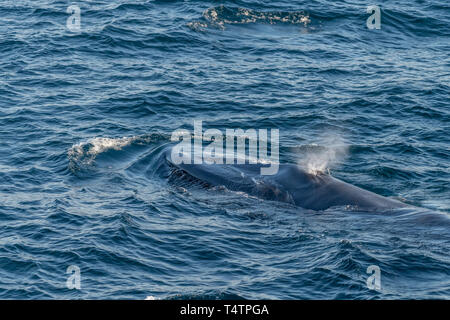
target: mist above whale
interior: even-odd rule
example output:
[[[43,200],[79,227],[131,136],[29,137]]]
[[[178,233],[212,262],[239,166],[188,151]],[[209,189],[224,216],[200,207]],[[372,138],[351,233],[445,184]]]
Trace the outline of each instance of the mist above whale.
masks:
[[[406,207],[407,205],[399,201],[387,198],[337,179],[328,174],[322,173],[311,174],[294,164],[280,164],[278,172],[274,175],[261,175],[260,171],[264,164],[195,164],[175,163],[171,161],[171,149],[169,146],[164,153],[167,161],[174,170],[180,170],[197,179],[212,186],[223,186],[232,191],[240,191],[264,199],[289,203],[306,209],[319,210],[325,210],[331,207],[340,206],[351,206],[359,210],[385,210]]]

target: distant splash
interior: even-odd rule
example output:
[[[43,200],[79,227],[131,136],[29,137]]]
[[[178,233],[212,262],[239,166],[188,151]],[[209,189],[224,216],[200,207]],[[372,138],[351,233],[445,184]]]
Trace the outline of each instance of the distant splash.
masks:
[[[227,24],[250,24],[254,23],[271,24],[290,24],[307,26],[311,21],[309,16],[310,15],[303,11],[274,11],[268,12],[252,10],[252,9],[233,7],[227,7],[221,4],[221,6],[210,8],[204,11],[203,18],[207,21],[197,21],[188,23],[189,27],[196,30],[209,27],[209,26],[218,28],[223,30]]]
[[[304,147],[304,152],[302,152],[302,156],[298,162],[298,165],[305,169],[308,173],[316,175],[322,173],[329,173],[329,170],[335,166],[341,161],[345,159],[348,154],[349,146],[339,134],[327,133],[320,138],[320,145],[316,144],[311,144]]]

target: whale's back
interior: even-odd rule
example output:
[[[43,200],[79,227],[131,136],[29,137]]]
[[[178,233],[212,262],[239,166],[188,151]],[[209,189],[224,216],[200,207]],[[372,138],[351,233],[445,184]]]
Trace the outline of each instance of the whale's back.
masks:
[[[323,210],[335,206],[352,206],[356,208],[365,210],[380,209],[391,209],[407,206],[401,202],[384,197],[345,182],[326,174],[310,174],[301,169],[297,165],[289,164],[281,164],[277,174],[264,176],[260,174],[263,164],[237,164],[233,165],[219,164],[172,164],[170,157],[170,151],[166,155],[167,161],[178,170],[182,170],[193,177],[212,186],[223,186],[230,190],[242,192],[265,199],[290,203],[306,209]]]

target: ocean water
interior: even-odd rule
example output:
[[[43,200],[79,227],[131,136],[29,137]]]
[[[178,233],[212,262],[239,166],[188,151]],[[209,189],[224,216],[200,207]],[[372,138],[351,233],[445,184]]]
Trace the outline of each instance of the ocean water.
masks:
[[[0,0],[0,299],[143,299],[148,296],[159,299],[450,299],[450,108],[450,3],[446,0],[340,1],[164,1],[98,0],[88,1]],[[381,213],[335,208],[322,211],[306,210],[292,205],[260,199],[221,188],[207,188],[185,180],[169,179],[162,169],[160,151],[169,144],[172,132],[179,128],[192,129],[194,119],[202,119],[204,128],[277,128],[280,132],[280,162],[308,165],[317,154],[328,154],[323,165],[332,175],[356,186],[412,204],[410,208]],[[369,29],[366,24],[368,4],[381,6],[381,30]],[[69,30],[66,24],[69,4],[80,7],[81,30]],[[79,267],[81,289],[67,288],[68,266]],[[367,284],[369,266],[379,267],[381,287],[376,291]]]

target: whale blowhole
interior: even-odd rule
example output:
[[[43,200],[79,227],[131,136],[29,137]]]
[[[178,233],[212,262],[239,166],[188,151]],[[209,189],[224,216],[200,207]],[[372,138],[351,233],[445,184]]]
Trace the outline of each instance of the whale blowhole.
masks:
[[[299,159],[297,164],[309,174],[314,175],[326,174],[331,175],[329,170],[341,163],[348,155],[349,146],[345,141],[340,134],[328,132],[319,137],[319,143],[313,143],[302,146],[299,152]]]

